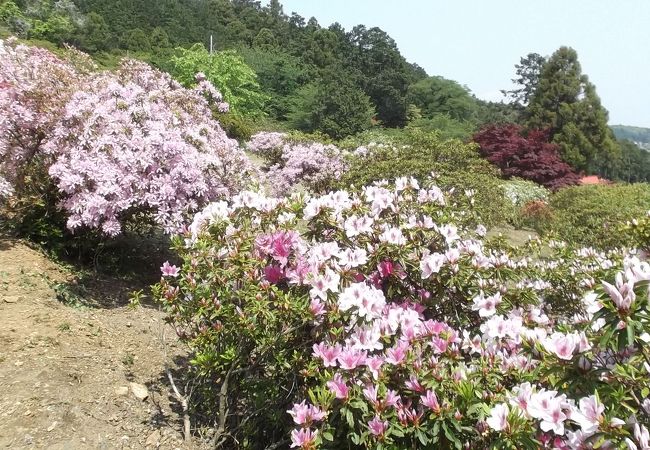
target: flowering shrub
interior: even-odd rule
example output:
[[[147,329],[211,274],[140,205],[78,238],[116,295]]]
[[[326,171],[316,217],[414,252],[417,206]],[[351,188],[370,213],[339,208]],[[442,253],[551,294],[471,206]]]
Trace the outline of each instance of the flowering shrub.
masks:
[[[78,52],[67,51],[64,59],[42,49],[19,44],[14,38],[0,41],[0,217],[0,225],[40,242],[54,240],[65,226],[65,217],[56,206],[60,197],[47,171],[54,158],[43,150],[43,145],[48,141],[66,103],[87,72],[89,64],[88,58]]]
[[[168,232],[178,232],[188,217],[212,200],[239,191],[246,183],[251,173],[248,160],[235,141],[228,138],[212,115],[209,104],[224,109],[220,93],[202,77],[197,78],[198,84],[195,90],[185,89],[166,75],[142,63],[126,60],[117,72],[91,72],[86,55],[73,51],[70,63],[61,60],[45,50],[19,45],[10,40],[0,44],[0,196],[32,196],[34,205],[42,204],[48,209],[47,217],[60,206],[67,214],[67,228],[74,231],[83,228],[98,229],[111,237],[120,233],[124,222],[133,217],[151,217]],[[33,205],[28,203],[25,209],[34,209]]]
[[[46,149],[57,155],[55,163],[49,168],[50,175],[56,179],[58,188],[67,195],[63,207],[69,212],[68,227],[73,230],[83,226],[94,228],[99,227],[108,235],[120,234],[120,220],[125,213],[143,208],[155,210],[155,221],[170,232],[179,230],[188,214],[211,199],[233,193],[242,187],[248,170],[248,160],[235,142],[227,137],[216,121],[212,120],[208,105],[201,93],[220,102],[219,94],[202,79],[196,91],[184,89],[167,75],[135,61],[125,61],[116,74],[101,73],[91,79],[83,89],[74,94]]]
[[[29,193],[26,178],[30,177],[33,183],[44,183],[43,177],[47,178],[40,170],[40,161],[49,159],[42,151],[42,143],[49,138],[61,111],[81,77],[72,65],[43,49],[18,44],[15,39],[0,40],[0,191],[4,197],[13,192],[17,195],[23,195]]]
[[[650,366],[645,368],[650,265],[633,256],[574,248],[552,241],[549,248],[534,240],[518,251],[482,237],[486,229],[455,225],[458,214],[444,192],[428,181],[400,178],[393,184],[382,182],[365,187],[358,193],[339,191],[313,197],[298,195],[277,200],[246,191],[229,201],[212,204],[196,217],[185,240],[178,243],[184,263],[181,268],[167,267],[157,292],[179,334],[194,349],[193,368],[204,377],[204,393],[211,393],[216,421],[220,440],[235,439],[247,447],[283,441],[277,433],[293,422],[295,429],[287,431],[293,447],[306,448],[532,448],[618,448],[625,442],[643,448],[648,421]]]
[[[349,185],[361,186],[383,179],[393,179],[403,176],[411,176],[423,181],[434,173],[438,187],[453,192],[449,201],[457,203],[459,212],[471,208],[477,211],[482,224],[489,227],[509,222],[515,212],[509,200],[507,200],[501,187],[502,181],[499,177],[499,170],[481,157],[475,144],[467,144],[455,139],[443,140],[437,134],[408,129],[395,136],[374,145],[362,145],[357,147],[353,157],[349,159],[349,168],[334,186],[347,189]],[[466,191],[474,192],[472,196],[465,196]]]
[[[305,142],[300,139],[295,139],[283,133],[271,132],[261,132],[254,135],[246,145],[248,150],[262,157],[267,161],[266,170],[266,180],[270,188],[275,195],[281,195],[289,193],[294,186],[301,184],[313,191],[321,191],[334,180],[339,179],[347,167],[344,158],[344,153],[334,145],[315,142]]]

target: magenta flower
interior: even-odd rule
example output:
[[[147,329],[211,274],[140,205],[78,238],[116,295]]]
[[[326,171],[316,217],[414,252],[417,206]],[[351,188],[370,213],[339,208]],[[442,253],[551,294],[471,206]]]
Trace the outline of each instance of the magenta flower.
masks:
[[[269,265],[264,268],[264,275],[266,280],[273,284],[277,284],[284,279],[284,274],[283,269],[276,265]]]
[[[381,262],[380,262],[377,267],[378,271],[382,278],[387,278],[393,273],[394,267],[393,261],[385,260]]]
[[[170,265],[168,261],[165,261],[162,267],[160,268],[163,276],[177,277],[180,273],[180,269],[174,265]]]

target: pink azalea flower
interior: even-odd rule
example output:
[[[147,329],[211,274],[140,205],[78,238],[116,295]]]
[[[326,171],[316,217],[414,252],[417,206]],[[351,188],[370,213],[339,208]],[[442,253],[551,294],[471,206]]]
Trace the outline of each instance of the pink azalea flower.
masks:
[[[502,431],[508,428],[508,421],[509,409],[507,404],[503,403],[502,404],[498,404],[492,408],[490,416],[486,419],[486,423],[495,431]]]
[[[304,400],[299,404],[294,404],[293,408],[287,411],[293,418],[294,422],[299,425],[305,425],[309,426],[313,422],[322,420],[326,417],[326,413],[318,407],[313,405],[308,405]]]
[[[379,377],[379,375],[380,369],[384,362],[384,358],[380,356],[372,356],[374,357],[369,357],[366,362],[366,364],[371,372],[373,376],[373,377],[376,381]]]
[[[393,273],[394,267],[393,261],[385,260],[378,264],[377,269],[379,273],[382,278],[387,278]]]
[[[368,424],[369,429],[373,436],[381,437],[384,436],[388,427],[388,421],[382,421],[377,414]]]
[[[417,392],[423,392],[424,390],[423,386],[421,385],[415,376],[416,375],[411,375],[408,381],[405,382],[405,384],[406,388],[412,391]]]
[[[440,406],[436,394],[431,390],[427,390],[425,395],[422,395],[421,398],[422,404],[430,409],[437,414],[440,412]]]
[[[174,265],[170,265],[168,261],[165,261],[162,267],[160,268],[163,276],[177,277],[180,273],[180,269],[176,266]]]
[[[438,253],[434,253],[425,257],[424,257],[420,263],[420,267],[423,279],[427,279],[433,274],[438,273],[442,267],[445,261],[445,256]]]
[[[407,352],[410,347],[410,343],[403,341],[399,341],[395,347],[386,350],[385,362],[389,364],[395,365],[399,365],[406,359]]]
[[[264,268],[264,275],[266,280],[273,284],[277,284],[284,278],[284,274],[283,270],[279,266],[273,265],[269,265]]]
[[[378,405],[377,396],[377,388],[375,385],[369,384],[362,391],[364,395],[364,397],[374,405]]]
[[[313,355],[322,359],[324,367],[336,367],[337,363],[337,359],[341,352],[341,346],[339,345],[331,346],[323,342],[313,345]]]
[[[574,334],[565,334],[556,332],[542,342],[545,349],[551,353],[553,353],[561,359],[568,360],[572,360],[574,352],[577,348],[579,342]]]
[[[394,406],[394,407],[400,404],[401,404],[401,398],[397,393],[396,391],[388,389],[386,395],[386,399],[385,397],[384,403],[388,406]]]
[[[335,396],[338,399],[347,400],[349,393],[349,389],[340,374],[336,373],[333,378],[333,379],[327,382],[326,385],[328,388]]]
[[[317,298],[311,300],[309,309],[312,314],[317,317],[322,315],[325,314],[326,310],[324,304]]]
[[[604,405],[600,402],[596,396],[591,396],[580,399],[579,404],[579,411],[575,412],[571,415],[571,419],[577,422],[585,433],[592,434],[598,430],[600,423],[603,419],[603,414],[605,409]]]
[[[313,431],[308,428],[303,428],[298,430],[293,430],[291,433],[291,439],[292,443],[290,448],[298,447],[305,450],[313,448],[314,443],[318,433],[317,429]]]
[[[340,367],[345,370],[352,370],[366,363],[367,352],[358,350],[351,349],[347,347],[341,351],[337,358]]]

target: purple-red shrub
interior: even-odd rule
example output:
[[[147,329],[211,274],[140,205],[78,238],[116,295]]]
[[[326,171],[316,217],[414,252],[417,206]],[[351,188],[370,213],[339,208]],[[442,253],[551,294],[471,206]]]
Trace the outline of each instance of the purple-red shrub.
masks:
[[[565,186],[579,184],[580,176],[566,163],[561,160],[558,145],[548,142],[548,132],[541,130],[525,130],[517,124],[506,124],[504,125],[491,125],[484,128],[473,136],[473,140],[479,144],[481,154],[492,163],[499,167],[504,175],[508,177],[517,177],[533,181],[546,187],[554,190]]]

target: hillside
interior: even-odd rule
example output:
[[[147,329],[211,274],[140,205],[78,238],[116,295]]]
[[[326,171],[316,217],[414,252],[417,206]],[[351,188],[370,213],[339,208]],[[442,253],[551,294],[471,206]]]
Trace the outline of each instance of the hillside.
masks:
[[[639,127],[620,125],[612,125],[611,127],[617,138],[622,140],[624,139],[632,141],[640,147],[650,151],[650,128]]]

